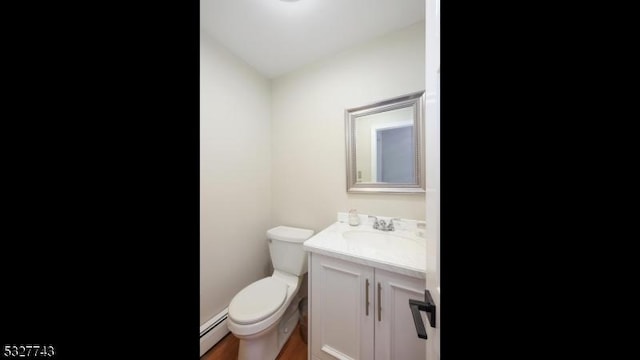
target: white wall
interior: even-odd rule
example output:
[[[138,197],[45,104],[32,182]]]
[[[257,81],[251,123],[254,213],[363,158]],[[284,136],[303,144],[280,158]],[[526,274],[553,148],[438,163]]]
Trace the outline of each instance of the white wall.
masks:
[[[271,170],[272,186],[272,224],[278,224],[308,228],[318,231],[335,221],[336,212],[356,208],[361,213],[417,219],[425,219],[425,195],[367,194],[346,194],[345,130],[344,109],[369,104],[381,100],[423,90],[425,85],[425,21],[341,53],[335,56],[272,80],[272,166]]]
[[[201,31],[200,38],[200,188],[200,324],[204,323],[227,306],[234,295],[245,286],[258,279],[269,275],[270,263],[265,234],[270,225],[271,193],[270,84],[268,80],[234,56]]]

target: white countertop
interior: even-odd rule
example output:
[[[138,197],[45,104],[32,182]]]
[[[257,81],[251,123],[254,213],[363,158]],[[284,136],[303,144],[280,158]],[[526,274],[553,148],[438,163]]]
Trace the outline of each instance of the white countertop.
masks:
[[[425,237],[418,236],[425,232],[417,228],[415,220],[401,220],[395,231],[383,232],[372,228],[371,221],[364,217],[359,226],[350,226],[344,217],[339,213],[337,222],[329,226],[304,242],[304,249],[312,253],[316,253],[386,270],[393,272],[424,279],[427,271],[427,261],[435,261],[435,257],[427,256]],[[370,231],[374,235],[371,242],[366,240],[352,241],[342,236],[347,231],[362,233],[362,237],[366,237]]]

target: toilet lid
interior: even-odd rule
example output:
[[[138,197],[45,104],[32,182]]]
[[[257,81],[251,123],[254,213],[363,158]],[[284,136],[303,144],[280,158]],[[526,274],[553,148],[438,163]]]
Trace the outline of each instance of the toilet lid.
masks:
[[[286,284],[271,277],[268,277],[257,281],[249,285],[240,291],[232,300],[230,304],[228,313],[230,318],[235,322],[242,324],[251,324],[262,320],[268,317],[277,311],[283,304],[286,298],[287,288]]]

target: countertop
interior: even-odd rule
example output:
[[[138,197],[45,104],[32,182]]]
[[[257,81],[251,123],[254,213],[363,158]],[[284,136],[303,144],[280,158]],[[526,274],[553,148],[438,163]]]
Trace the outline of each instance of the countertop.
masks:
[[[426,248],[426,239],[421,236],[425,232],[416,227],[417,221],[401,219],[395,231],[383,232],[372,228],[371,222],[365,215],[359,226],[350,226],[346,220],[346,214],[339,213],[337,222],[319,232],[304,242],[303,246],[306,251],[336,258],[418,278],[425,279],[427,268],[427,261],[434,262],[436,257],[428,256]],[[353,242],[344,238],[342,233],[353,230],[392,235],[387,239],[381,239],[369,242],[361,241]],[[394,238],[394,236],[402,237],[402,239]],[[435,268],[433,264],[428,268]]]

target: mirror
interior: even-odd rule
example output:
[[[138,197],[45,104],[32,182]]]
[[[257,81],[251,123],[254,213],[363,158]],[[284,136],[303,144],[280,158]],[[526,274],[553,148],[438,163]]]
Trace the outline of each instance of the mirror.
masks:
[[[367,105],[345,110],[345,122],[347,165],[347,193],[425,193],[423,127],[424,91],[421,91]]]

